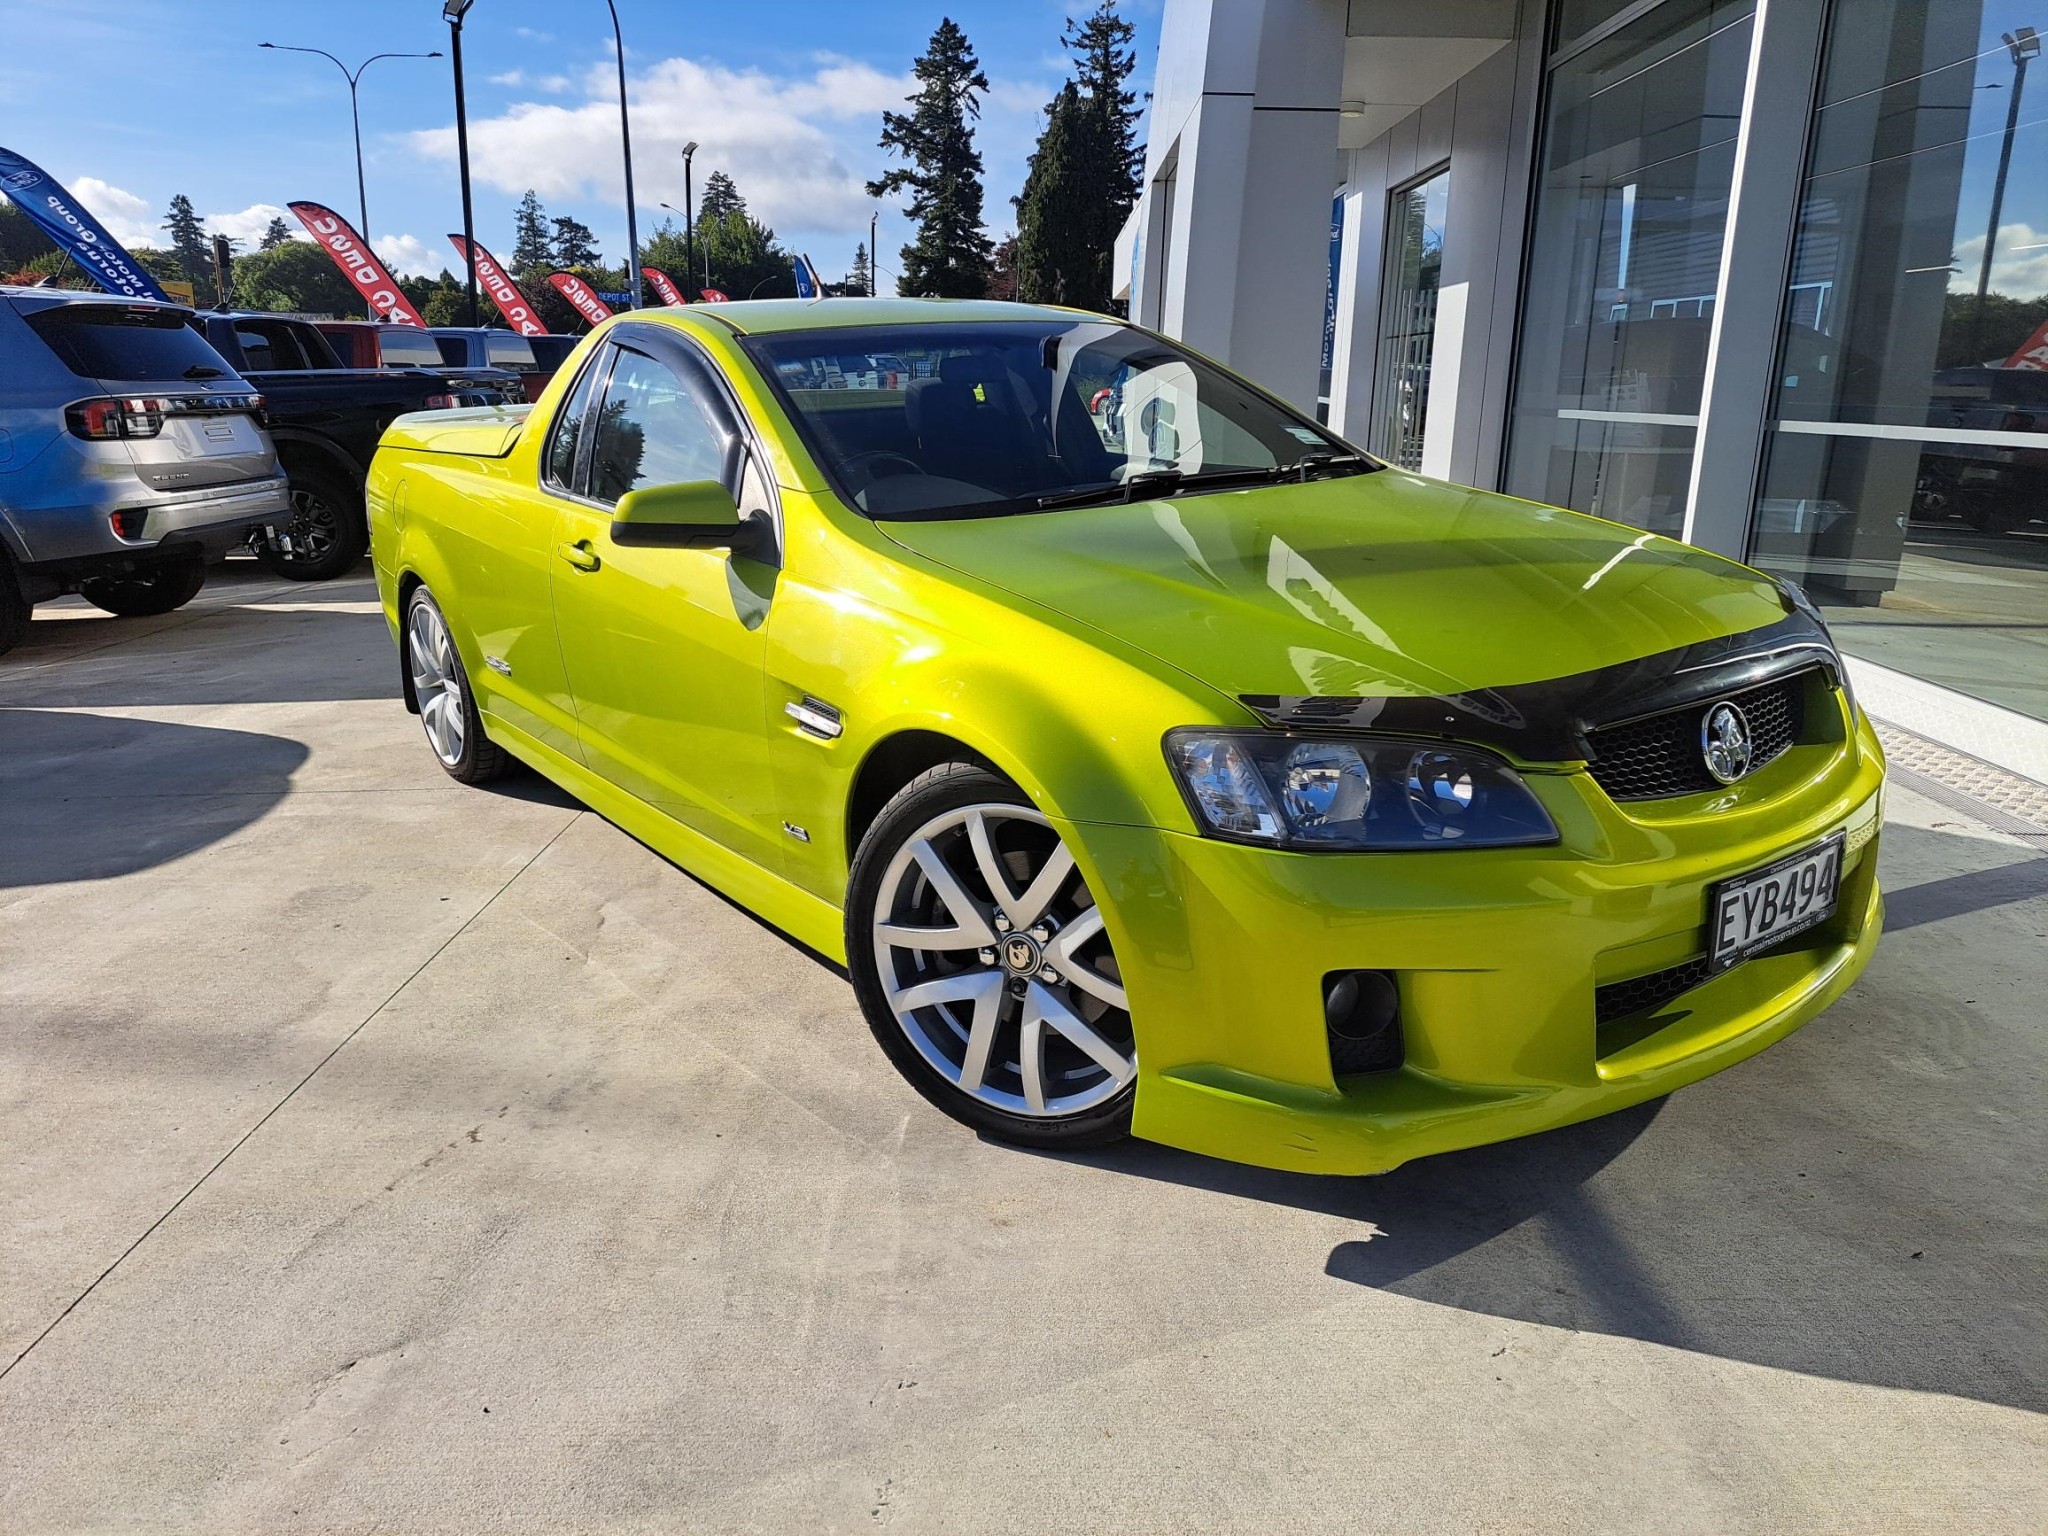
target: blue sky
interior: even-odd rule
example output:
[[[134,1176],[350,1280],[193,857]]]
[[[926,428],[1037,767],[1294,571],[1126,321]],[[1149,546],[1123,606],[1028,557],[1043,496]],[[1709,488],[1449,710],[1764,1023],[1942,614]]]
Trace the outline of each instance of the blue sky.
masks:
[[[213,227],[247,237],[292,198],[322,201],[353,218],[357,203],[346,86],[338,69],[320,58],[258,49],[260,41],[322,47],[351,63],[382,51],[448,51],[438,0],[146,0],[99,6],[0,0],[0,141],[63,180],[124,241],[149,242],[173,193],[186,192]],[[1093,0],[869,0],[731,0],[722,4],[619,0],[633,104],[634,168],[642,237],[664,217],[658,202],[683,203],[680,144],[696,139],[695,184],[722,168],[785,242],[810,253],[827,278],[843,273],[876,205],[861,185],[891,163],[876,146],[882,108],[901,104],[911,62],[943,14],[964,27],[991,82],[978,141],[987,170],[989,228],[1005,233],[1042,109],[1064,75],[1060,27]],[[610,20],[603,0],[476,0],[463,32],[478,237],[505,255],[519,192],[535,185],[550,213],[570,213],[593,227],[608,258],[624,254],[625,224]],[[456,265],[445,233],[461,229],[449,60],[381,60],[361,80],[372,244],[402,272]],[[1121,0],[1139,30],[1137,89],[1150,88],[1161,0]],[[892,274],[907,226],[884,202],[879,261]]]

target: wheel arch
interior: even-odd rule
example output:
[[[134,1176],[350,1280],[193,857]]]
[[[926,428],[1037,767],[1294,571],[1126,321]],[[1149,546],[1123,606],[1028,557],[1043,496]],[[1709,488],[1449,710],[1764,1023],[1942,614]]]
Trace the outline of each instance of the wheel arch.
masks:
[[[288,475],[297,467],[319,468],[341,475],[361,495],[365,484],[366,474],[362,466],[332,442],[315,434],[302,433],[289,427],[272,427],[271,434],[280,463]]]
[[[954,734],[923,727],[905,727],[882,737],[872,744],[853,775],[845,805],[845,846],[849,863],[864,836],[891,799],[916,777],[943,763],[957,761],[973,763],[1018,785],[1018,777],[984,752]]]

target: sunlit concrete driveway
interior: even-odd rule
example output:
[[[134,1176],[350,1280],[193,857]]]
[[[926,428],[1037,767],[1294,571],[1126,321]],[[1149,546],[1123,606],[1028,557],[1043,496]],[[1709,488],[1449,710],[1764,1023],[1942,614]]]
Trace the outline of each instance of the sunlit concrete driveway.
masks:
[[[2048,857],[1897,789],[1884,849],[1893,928],[1867,978],[1831,1014],[1760,1058],[1661,1104],[1553,1135],[1344,1182],[1263,1173],[1144,1146],[1060,1159],[987,1145],[923,1105],[874,1050],[842,978],[536,778],[470,791],[444,779],[396,698],[396,662],[367,579],[298,588],[235,570],[179,615],[136,622],[48,609],[0,678],[0,1531],[850,1531],[2040,1531],[2048,1521],[2043,1102],[2048,1102]]]

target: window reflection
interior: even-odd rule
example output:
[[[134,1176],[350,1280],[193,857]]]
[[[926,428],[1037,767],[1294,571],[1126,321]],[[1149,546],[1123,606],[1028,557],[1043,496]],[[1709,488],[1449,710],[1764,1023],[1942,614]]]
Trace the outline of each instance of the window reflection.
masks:
[[[1751,3],[1673,0],[1578,52],[1553,70],[1526,297],[1506,486],[1515,493],[1674,535],[1682,526],[1724,237],[1753,20]]]
[[[1818,117],[1799,216],[1769,458],[1753,533],[1753,559],[1803,582],[1828,611],[1838,638],[1850,652],[2048,719],[2048,442],[2048,80],[2038,70],[2040,1],[1925,4],[1925,0],[1862,0],[1837,5],[1829,31]]]

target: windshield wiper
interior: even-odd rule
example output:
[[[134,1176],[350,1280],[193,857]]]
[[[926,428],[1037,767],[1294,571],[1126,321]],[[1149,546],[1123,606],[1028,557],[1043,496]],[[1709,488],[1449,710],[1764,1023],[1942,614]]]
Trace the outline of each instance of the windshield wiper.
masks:
[[[224,377],[224,371],[209,365],[201,365],[195,364],[183,371],[182,377],[194,380],[210,378]]]
[[[1031,503],[1036,510],[1051,510],[1066,507],[1137,502],[1173,494],[1191,488],[1220,488],[1232,485],[1254,485],[1270,483],[1286,469],[1242,469],[1189,472],[1169,468],[1143,471],[1126,477],[1122,483],[1042,496]]]
[[[1314,474],[1334,471],[1371,472],[1383,466],[1366,455],[1358,453],[1339,454],[1327,453],[1314,453],[1306,456],[1290,465],[1284,466],[1276,473],[1276,478],[1285,477],[1297,478],[1305,483]]]

